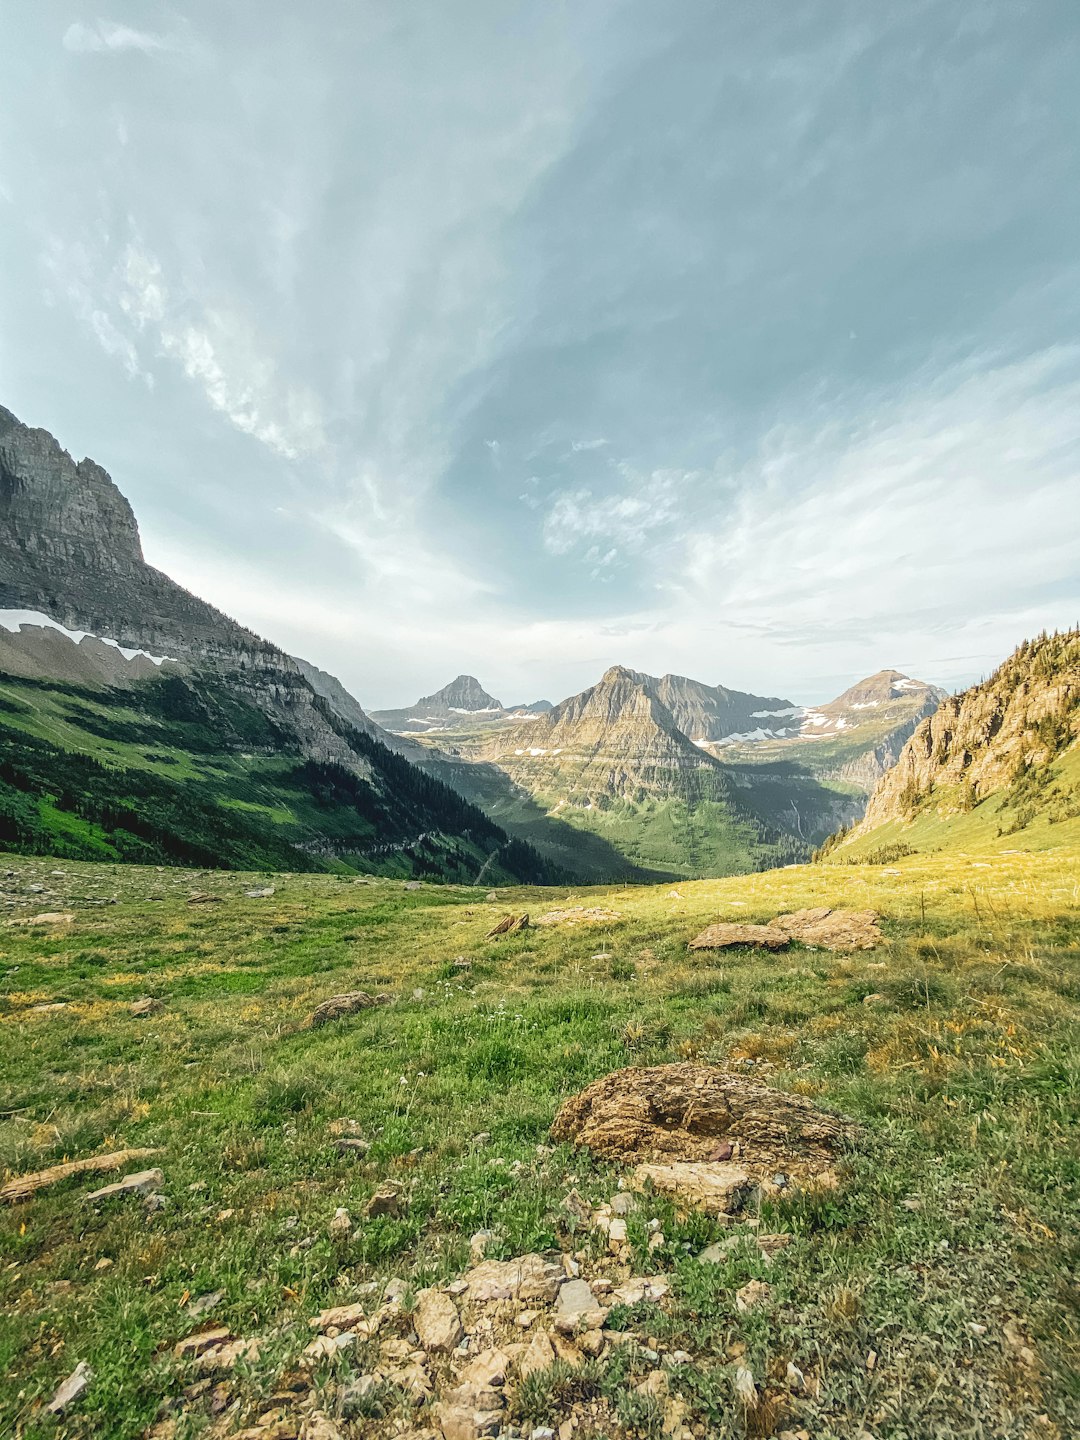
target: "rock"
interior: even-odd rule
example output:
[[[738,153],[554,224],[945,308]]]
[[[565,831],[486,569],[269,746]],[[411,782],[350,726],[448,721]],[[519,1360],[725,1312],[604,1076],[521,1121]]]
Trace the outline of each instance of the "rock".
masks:
[[[771,1287],[766,1283],[756,1279],[752,1279],[737,1291],[735,1296],[736,1306],[740,1313],[748,1313],[764,1305],[769,1299],[771,1295]]]
[[[579,1227],[589,1226],[592,1221],[592,1208],[579,1193],[576,1188],[572,1188],[562,1201],[562,1207],[575,1223]]]
[[[84,1394],[93,1378],[93,1373],[85,1362],[79,1362],[74,1370],[57,1389],[46,1407],[48,1413],[56,1415],[60,1414]]]
[[[616,1254],[622,1250],[627,1245],[628,1237],[627,1225],[624,1219],[617,1217],[611,1219],[607,1227],[609,1249]]]
[[[872,949],[884,943],[885,938],[877,923],[879,916],[872,910],[851,910],[822,908],[802,910],[778,916],[771,924],[788,937],[808,946],[840,951]]]
[[[86,1195],[84,1200],[88,1203],[95,1203],[115,1197],[133,1193],[148,1194],[164,1182],[163,1172],[157,1167],[125,1176],[121,1180],[108,1185]]]
[[[484,1436],[496,1435],[502,1427],[502,1410],[495,1410],[490,1412],[476,1411],[470,1407],[454,1405],[446,1401],[440,1401],[432,1407],[433,1414],[442,1432],[444,1440],[477,1440]]]
[[[557,1360],[570,1367],[576,1369],[581,1368],[585,1363],[585,1358],[579,1347],[567,1338],[556,1331],[551,1334],[550,1339]]]
[[[362,1132],[362,1127],[358,1122],[350,1118],[341,1117],[330,1122],[327,1127],[328,1132],[332,1137],[345,1136],[359,1136]]]
[[[387,1182],[376,1190],[367,1202],[364,1212],[368,1218],[375,1218],[381,1216],[395,1216],[400,1213],[402,1190],[400,1186],[393,1182]]]
[[[614,1195],[609,1203],[613,1215],[624,1217],[632,1212],[636,1203],[635,1198],[630,1191],[619,1191]]]
[[[318,1005],[303,1023],[301,1028],[306,1030],[316,1028],[366,1009],[390,1002],[390,995],[373,996],[367,992],[359,991],[334,996]]]
[[[270,886],[260,887],[250,889],[244,892],[246,897],[251,898],[269,898],[275,894],[275,887],[271,885]]]
[[[343,1207],[338,1207],[330,1221],[328,1227],[329,1234],[336,1239],[342,1239],[348,1237],[352,1230],[352,1221],[349,1211]]]
[[[462,1383],[482,1389],[498,1389],[504,1386],[510,1363],[508,1356],[500,1349],[492,1348],[483,1352],[470,1362],[461,1373],[460,1379]]]
[[[173,1346],[173,1353],[177,1359],[192,1359],[194,1355],[201,1355],[218,1345],[225,1345],[235,1337],[227,1325],[215,1325],[201,1331],[197,1331],[192,1335],[187,1335]]]
[[[301,1422],[298,1440],[344,1440],[342,1432],[333,1420],[324,1411],[316,1411],[305,1417]]]
[[[469,1248],[470,1259],[475,1265],[483,1260],[489,1247],[494,1241],[494,1233],[489,1230],[482,1230],[474,1233],[470,1239]]]
[[[195,905],[221,903],[223,901],[223,897],[219,895],[211,894],[207,892],[193,892],[188,898],[188,905]]]
[[[389,1370],[386,1375],[387,1382],[405,1393],[415,1406],[423,1404],[433,1395],[431,1379],[423,1365],[417,1362],[414,1362]]]
[[[634,1387],[638,1394],[655,1397],[666,1397],[669,1392],[669,1376],[662,1370],[654,1370],[641,1382]]]
[[[728,1163],[683,1162],[670,1164],[646,1164],[638,1166],[633,1173],[632,1184],[643,1190],[650,1188],[671,1196],[682,1205],[711,1214],[731,1214],[740,1208],[753,1185],[752,1177],[742,1167]]]
[[[752,1372],[745,1365],[739,1365],[736,1370],[735,1379],[735,1389],[738,1397],[747,1408],[756,1406],[758,1401],[757,1389]]]
[[[711,925],[689,942],[689,950],[717,950],[744,947],[760,948],[775,951],[787,948],[790,942],[788,934],[773,925],[759,925],[740,922],[725,922]]]
[[[236,1339],[210,1348],[198,1357],[199,1369],[210,1373],[231,1370],[239,1361],[252,1362],[257,1359],[263,1343],[256,1337],[245,1339]]]
[[[359,1138],[345,1137],[335,1140],[334,1147],[338,1154],[360,1156],[366,1155],[371,1147],[367,1140]]]
[[[353,1348],[359,1339],[358,1334],[353,1331],[345,1331],[336,1335],[319,1335],[303,1349],[301,1358],[310,1364],[334,1358],[342,1352]]]
[[[186,1308],[185,1313],[189,1321],[193,1321],[208,1313],[220,1303],[226,1293],[222,1289],[217,1291],[205,1293],[189,1303]]]
[[[805,1378],[803,1372],[794,1363],[789,1361],[786,1368],[786,1379],[789,1386],[792,1390],[801,1391],[805,1389]]]
[[[413,1318],[413,1322],[420,1344],[426,1351],[448,1353],[461,1343],[464,1333],[457,1307],[449,1296],[436,1289],[426,1289],[419,1292]]]
[[[549,1368],[555,1361],[555,1352],[549,1336],[542,1330],[536,1330],[518,1364],[518,1373],[521,1378],[525,1378],[537,1371]]]
[[[564,1283],[559,1290],[555,1308],[555,1315],[576,1319],[586,1313],[597,1311],[600,1307],[589,1284],[584,1279],[572,1279]]]
[[[632,1278],[614,1287],[612,1293],[612,1301],[629,1307],[645,1301],[658,1302],[670,1293],[670,1283],[664,1275]]]
[[[537,1254],[528,1254],[509,1261],[485,1261],[471,1270],[463,1277],[467,1284],[469,1299],[479,1303],[510,1299],[550,1303],[554,1301],[565,1278],[561,1268]]]
[[[0,1187],[0,1202],[13,1203],[27,1198],[38,1190],[44,1188],[76,1174],[117,1169],[135,1159],[146,1158],[161,1152],[156,1148],[137,1148],[113,1152],[66,1162],[14,1178]]]
[[[529,927],[529,916],[526,912],[521,914],[508,914],[493,927],[487,934],[486,938],[492,938],[502,935],[514,933]]]
[[[163,1002],[158,999],[146,996],[132,1002],[129,1008],[129,1012],[133,1017],[140,1018],[159,1013],[165,1008]]]
[[[713,1183],[700,1178],[708,1190],[735,1184],[740,1171],[765,1182],[778,1168],[802,1183],[836,1181],[831,1168],[840,1154],[860,1133],[853,1123],[818,1106],[805,1097],[790,1094],[709,1065],[687,1062],[653,1067],[631,1067],[606,1075],[560,1106],[550,1133],[555,1142],[571,1141],[613,1162],[712,1163],[716,1172]],[[731,1145],[738,1164],[714,1160],[719,1146]],[[694,1177],[686,1173],[684,1183],[694,1183]]]

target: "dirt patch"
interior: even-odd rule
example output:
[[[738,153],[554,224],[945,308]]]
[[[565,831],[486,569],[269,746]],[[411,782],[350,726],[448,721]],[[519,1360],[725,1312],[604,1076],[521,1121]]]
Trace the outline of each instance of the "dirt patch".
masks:
[[[774,951],[786,948],[790,942],[790,936],[773,925],[760,925],[745,923],[729,922],[713,924],[689,942],[689,950],[720,949],[743,947],[763,948]]]
[[[538,926],[557,926],[594,925],[606,924],[621,921],[623,917],[621,913],[601,907],[573,907],[569,908],[553,910],[539,917],[534,923]]]
[[[854,1123],[822,1109],[804,1097],[786,1093],[708,1065],[686,1063],[644,1068],[628,1068],[606,1075],[563,1104],[552,1127],[552,1139],[579,1144],[609,1161],[637,1162],[643,1172],[637,1178],[677,1192],[679,1181],[693,1181],[697,1188],[708,1187],[707,1167],[715,1168],[717,1184],[735,1196],[740,1189],[732,1170],[737,1167],[751,1181],[781,1188],[794,1183],[834,1184],[836,1160],[859,1133]]]
[[[885,938],[878,925],[878,916],[874,911],[862,910],[832,909],[823,907],[803,910],[779,916],[772,922],[773,926],[792,939],[808,946],[824,948],[835,951],[845,951],[875,948],[884,943]]]

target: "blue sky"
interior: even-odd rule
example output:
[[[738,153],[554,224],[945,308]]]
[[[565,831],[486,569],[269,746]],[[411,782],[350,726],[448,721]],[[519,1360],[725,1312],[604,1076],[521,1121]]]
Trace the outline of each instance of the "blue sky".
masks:
[[[468,670],[508,702],[575,692],[613,662],[821,701],[866,672],[892,665],[949,686],[977,679],[1027,634],[1080,616],[1080,14],[1073,0],[759,0],[752,5],[477,0],[143,3],[4,0],[0,82],[0,402],[107,467],[137,509],[148,559],[273,640],[335,672],[369,708],[405,702]]]

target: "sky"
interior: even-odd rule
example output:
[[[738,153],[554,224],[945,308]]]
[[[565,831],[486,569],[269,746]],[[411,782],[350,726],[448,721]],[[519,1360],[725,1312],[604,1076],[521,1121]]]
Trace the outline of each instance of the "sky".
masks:
[[[575,693],[615,663],[816,703],[886,665],[954,689],[987,673],[1024,637],[1080,618],[1080,13],[1074,0],[774,0],[720,6],[713,0],[408,0],[179,0],[0,0],[0,404],[106,467],[135,507],[149,561],[281,646],[335,673],[368,709],[405,704],[467,671],[508,704]]]

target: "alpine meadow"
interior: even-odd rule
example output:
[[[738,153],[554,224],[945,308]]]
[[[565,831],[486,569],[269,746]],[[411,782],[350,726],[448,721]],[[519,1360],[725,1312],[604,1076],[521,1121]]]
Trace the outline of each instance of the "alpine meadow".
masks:
[[[76,0],[0,3],[0,759],[0,1438],[15,1440],[1075,1440],[1080,1424],[1080,312],[1075,243],[1080,214],[1080,14],[1064,0],[712,4],[320,1],[111,0],[106,16]]]

